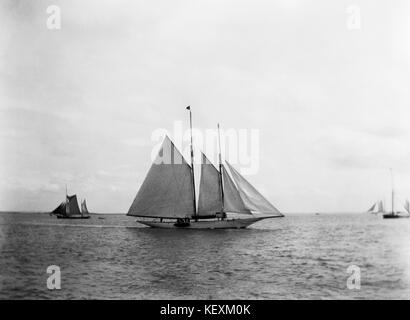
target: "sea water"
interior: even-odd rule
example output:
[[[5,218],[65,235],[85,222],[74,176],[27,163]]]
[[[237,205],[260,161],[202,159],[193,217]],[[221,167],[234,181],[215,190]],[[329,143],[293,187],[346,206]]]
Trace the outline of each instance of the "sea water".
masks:
[[[285,218],[260,221],[247,229],[233,230],[175,230],[153,229],[139,225],[134,218],[123,215],[94,215],[88,220],[60,220],[43,213],[0,213],[0,299],[244,299],[410,299],[410,219],[383,220],[381,216],[362,213],[354,214],[288,214]],[[47,285],[47,279],[52,275],[46,271],[49,266],[57,266],[60,271],[61,288],[52,290]]]

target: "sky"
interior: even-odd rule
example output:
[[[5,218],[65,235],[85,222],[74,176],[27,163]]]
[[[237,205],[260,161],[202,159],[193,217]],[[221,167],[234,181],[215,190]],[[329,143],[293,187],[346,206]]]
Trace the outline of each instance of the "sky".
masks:
[[[0,2],[0,210],[48,211],[54,209],[64,198],[66,184],[69,192],[86,199],[91,212],[122,213],[127,211],[151,164],[153,148],[159,144],[154,138],[158,130],[166,129],[174,139],[176,125],[188,130],[187,104],[192,106],[194,127],[200,133],[216,127],[218,121],[224,130],[242,130],[246,133],[257,132],[258,146],[254,151],[257,170],[247,174],[240,162],[233,165],[282,212],[364,212],[376,200],[390,201],[390,168],[394,168],[394,181],[398,204],[410,196],[410,8],[409,1],[248,0],[105,1],[5,0]],[[61,30],[47,29],[47,8],[52,4],[61,8]],[[349,27],[351,5],[360,10],[360,26]],[[176,145],[183,150],[189,145],[186,134],[184,139],[175,139]]]

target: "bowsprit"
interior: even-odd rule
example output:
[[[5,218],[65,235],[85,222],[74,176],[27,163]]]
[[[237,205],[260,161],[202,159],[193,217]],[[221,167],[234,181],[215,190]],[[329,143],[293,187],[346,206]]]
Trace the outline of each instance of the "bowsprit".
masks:
[[[205,305],[205,314],[218,315],[231,315],[229,314],[236,315],[250,315],[250,305]]]

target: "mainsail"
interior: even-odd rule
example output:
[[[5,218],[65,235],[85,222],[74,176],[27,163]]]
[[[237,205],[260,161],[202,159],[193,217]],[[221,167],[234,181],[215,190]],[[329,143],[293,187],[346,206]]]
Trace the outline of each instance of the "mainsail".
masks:
[[[169,218],[190,218],[194,213],[192,174],[191,168],[169,138],[166,136],[158,154],[136,196],[127,214],[131,216]]]
[[[222,172],[223,181],[224,197],[224,211],[229,212],[242,213],[251,214],[250,210],[246,208],[244,203],[240,196],[239,192],[224,166],[221,166]]]
[[[79,209],[78,203],[76,195],[70,196],[67,195],[67,196],[66,215],[70,216],[71,215],[81,215],[81,213]]]
[[[247,209],[256,212],[261,213],[265,213],[274,214],[282,216],[282,213],[276,208],[261,194],[231,165],[226,161],[226,162],[237,185],[240,196]]]
[[[89,212],[86,204],[86,200],[84,199],[81,204],[81,210],[82,214],[89,214]]]
[[[223,210],[222,203],[222,192],[219,180],[219,172],[202,152],[201,176],[200,185],[200,189],[198,201],[198,211],[197,213],[198,217],[215,216],[216,212],[220,212]]]

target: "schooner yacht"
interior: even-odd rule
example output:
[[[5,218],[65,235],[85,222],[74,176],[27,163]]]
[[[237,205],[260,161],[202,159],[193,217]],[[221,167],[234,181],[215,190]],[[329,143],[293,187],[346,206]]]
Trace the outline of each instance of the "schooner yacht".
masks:
[[[245,228],[254,223],[265,219],[285,216],[260,193],[228,162],[222,163],[221,158],[221,149],[219,136],[219,171],[202,152],[201,175],[199,190],[198,205],[196,201],[192,136],[192,115],[190,107],[186,107],[190,113],[191,143],[191,165],[187,162],[167,135],[164,140],[158,154],[126,215],[139,217],[138,222],[150,227],[161,228],[214,229]]]

